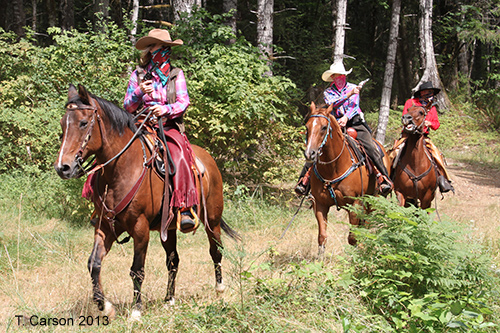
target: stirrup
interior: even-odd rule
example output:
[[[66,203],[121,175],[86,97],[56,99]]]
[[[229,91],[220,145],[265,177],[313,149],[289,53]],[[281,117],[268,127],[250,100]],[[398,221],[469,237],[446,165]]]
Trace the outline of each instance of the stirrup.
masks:
[[[184,212],[188,211],[187,209],[178,209],[177,214],[177,229],[180,231],[185,233],[196,230],[198,228],[199,224],[199,219],[197,215],[194,211],[192,207],[189,208],[189,211],[190,212],[192,217],[193,217],[194,225],[192,228],[184,229],[186,230],[181,229],[182,212]]]

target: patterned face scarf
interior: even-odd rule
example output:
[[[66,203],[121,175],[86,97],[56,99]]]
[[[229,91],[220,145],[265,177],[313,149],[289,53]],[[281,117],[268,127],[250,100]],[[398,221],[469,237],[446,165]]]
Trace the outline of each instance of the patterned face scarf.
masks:
[[[333,82],[338,91],[340,91],[345,87],[346,83],[346,77],[345,75],[341,75],[337,77],[335,77]]]
[[[155,70],[158,75],[159,76],[163,86],[167,84],[170,73],[171,65],[170,67],[170,62],[171,46],[166,46],[159,49],[152,53],[152,57],[153,67],[156,63],[159,66]]]

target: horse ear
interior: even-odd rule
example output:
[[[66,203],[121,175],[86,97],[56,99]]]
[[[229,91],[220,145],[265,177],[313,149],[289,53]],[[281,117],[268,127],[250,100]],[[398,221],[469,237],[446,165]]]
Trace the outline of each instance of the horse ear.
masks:
[[[90,105],[90,96],[88,92],[84,86],[79,84],[78,87],[78,93],[82,102],[87,105]]]
[[[78,95],[78,93],[75,86],[72,84],[70,84],[68,92],[68,101],[73,101]]]
[[[330,104],[327,109],[327,114],[331,114],[333,110],[333,104]]]
[[[311,111],[312,110],[316,109],[316,105],[313,100],[311,103],[310,109],[311,107]]]

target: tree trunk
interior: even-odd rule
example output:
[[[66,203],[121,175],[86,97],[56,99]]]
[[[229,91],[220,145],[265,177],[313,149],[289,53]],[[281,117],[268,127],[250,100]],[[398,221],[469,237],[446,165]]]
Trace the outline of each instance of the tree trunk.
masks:
[[[109,0],[94,0],[94,14],[101,13],[103,22],[99,22],[98,18],[94,16],[94,30],[97,31],[104,31],[104,26],[103,28],[102,23],[106,22],[109,15],[109,7],[110,3]]]
[[[257,44],[263,58],[268,60],[267,62],[270,67],[272,63],[271,59],[273,55],[273,51],[272,47],[273,41],[273,22],[274,0],[258,0],[257,23]],[[265,73],[268,76],[272,76],[273,74],[271,70]]]
[[[23,2],[22,0],[12,0],[13,18],[12,31],[13,31],[20,37],[24,37],[25,35],[24,26],[26,25],[26,21],[24,9]],[[5,8],[1,9],[5,11]]]
[[[385,140],[385,135],[389,117],[391,95],[394,73],[398,42],[399,21],[401,9],[401,0],[393,0],[392,17],[391,21],[389,43],[383,85],[380,107],[379,118],[376,139],[383,144]]]
[[[336,0],[336,5],[333,14],[335,18],[333,27],[334,31],[333,46],[334,44],[333,53],[333,61],[335,62],[343,60],[344,56],[345,34],[346,24],[347,0]]]
[[[61,28],[64,30],[71,30],[74,26],[74,0],[61,0],[60,4],[61,20]],[[32,1],[36,2],[36,0]]]
[[[223,0],[223,9],[224,13],[228,13],[232,11],[232,13],[231,17],[227,20],[227,24],[231,29],[236,37],[237,33],[237,23],[236,18],[237,4],[237,0]],[[231,44],[235,43],[236,39],[231,39],[230,42]]]
[[[433,0],[420,0],[420,7],[421,15],[419,27],[420,41],[420,52],[422,64],[424,71],[422,76],[414,91],[424,82],[431,81],[434,87],[441,89],[441,92],[435,97],[440,110],[445,110],[449,108],[451,104],[441,81],[439,74],[435,57],[434,48],[432,37],[432,16]]]
[[[193,6],[202,7],[202,1],[200,0],[172,0],[172,4],[174,8],[174,17],[175,21],[181,20],[180,19],[180,13],[187,13],[189,18],[189,16],[191,16]]]
[[[33,31],[36,32],[37,26],[37,0],[32,0],[32,26],[31,26]]]
[[[137,24],[139,13],[139,0],[133,0],[131,21],[132,23],[132,28],[130,34],[131,34],[130,39],[133,45],[135,45],[136,41],[137,28]]]
[[[46,3],[46,7],[48,15],[48,26],[51,27],[56,27],[57,25],[57,7],[55,1],[56,0],[48,0]]]

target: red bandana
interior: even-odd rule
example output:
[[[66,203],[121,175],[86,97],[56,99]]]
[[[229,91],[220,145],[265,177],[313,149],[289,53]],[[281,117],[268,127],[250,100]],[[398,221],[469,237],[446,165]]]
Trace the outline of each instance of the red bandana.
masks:
[[[165,86],[168,80],[170,73],[170,62],[171,46],[166,46],[154,52],[153,53],[152,61],[154,66],[155,63],[159,66],[155,70],[161,80],[163,86]]]

